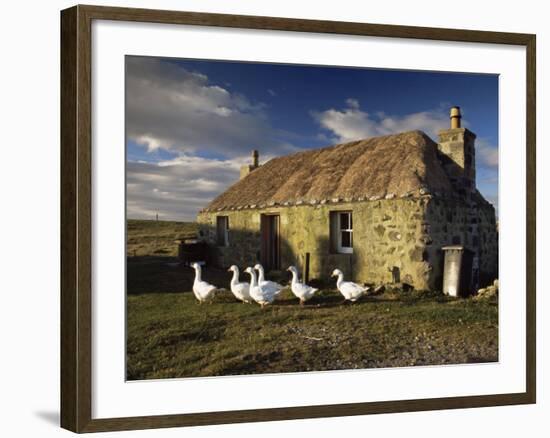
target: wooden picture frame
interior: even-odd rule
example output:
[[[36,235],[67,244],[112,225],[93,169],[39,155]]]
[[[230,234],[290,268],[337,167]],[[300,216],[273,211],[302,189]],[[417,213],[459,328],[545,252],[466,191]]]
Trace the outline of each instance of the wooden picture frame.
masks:
[[[340,22],[282,18],[87,6],[76,6],[61,12],[61,426],[75,432],[90,432],[298,419],[477,407],[536,403],[536,280],[535,201],[536,168],[535,145],[536,131],[535,120],[536,100],[535,55],[536,35],[510,33]],[[92,68],[91,29],[93,20],[106,20],[287,31],[465,42],[487,43],[524,46],[526,50],[526,100],[527,190],[526,301],[526,391],[521,393],[374,402],[186,414],[92,419],[92,290],[91,285],[92,209],[92,158],[91,154],[92,106],[91,73]]]

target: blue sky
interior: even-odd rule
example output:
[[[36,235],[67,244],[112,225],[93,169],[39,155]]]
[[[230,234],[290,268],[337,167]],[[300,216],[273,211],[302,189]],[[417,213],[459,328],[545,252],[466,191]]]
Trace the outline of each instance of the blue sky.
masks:
[[[464,125],[476,134],[477,183],[480,191],[496,206],[498,186],[498,76],[488,75],[387,70],[344,67],[311,66],[131,57],[126,58],[126,92],[128,217],[153,218],[157,212],[160,218],[175,220],[193,220],[198,210],[238,178],[238,167],[248,161],[251,149],[260,150],[260,161],[309,148],[316,148],[345,141],[417,129],[423,130],[435,140],[439,129],[448,127],[448,111],[453,104],[462,108]]]

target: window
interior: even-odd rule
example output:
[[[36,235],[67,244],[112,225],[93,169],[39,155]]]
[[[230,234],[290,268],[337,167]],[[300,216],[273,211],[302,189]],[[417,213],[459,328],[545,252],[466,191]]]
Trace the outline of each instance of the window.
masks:
[[[217,228],[217,246],[225,247],[229,245],[229,220],[228,216],[218,216],[216,224]]]
[[[347,211],[345,212],[330,212],[331,244],[331,252],[348,254],[353,253],[353,225],[352,212]]]

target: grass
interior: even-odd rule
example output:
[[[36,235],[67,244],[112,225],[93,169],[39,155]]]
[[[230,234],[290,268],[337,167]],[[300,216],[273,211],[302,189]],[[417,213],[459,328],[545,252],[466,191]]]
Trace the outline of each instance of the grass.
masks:
[[[191,291],[193,270],[175,264],[175,258],[167,255],[144,255],[128,258],[127,340],[127,373],[130,380],[160,378],[207,376],[406,366],[488,362],[498,360],[498,303],[494,301],[449,298],[435,293],[405,292],[366,297],[355,304],[341,304],[342,298],[335,289],[327,288],[302,308],[298,304],[298,300],[288,291],[283,292],[280,300],[262,311],[258,305],[239,304],[229,291],[221,291],[211,304],[198,305]],[[171,223],[162,228],[162,222],[152,225],[148,221],[146,230],[133,230],[134,236],[157,230],[160,236],[167,236],[174,232],[188,231],[192,225]],[[206,281],[228,288],[229,272],[208,267],[204,273]],[[168,245],[171,238],[157,238],[155,245],[149,244],[151,248],[159,248],[162,240]],[[148,242],[156,240],[149,236]]]
[[[141,256],[166,256],[173,257],[177,256],[177,244],[173,243],[178,239],[194,236],[197,231],[197,227],[195,223],[187,222],[161,221],[128,219],[127,224],[127,254],[132,257]]]

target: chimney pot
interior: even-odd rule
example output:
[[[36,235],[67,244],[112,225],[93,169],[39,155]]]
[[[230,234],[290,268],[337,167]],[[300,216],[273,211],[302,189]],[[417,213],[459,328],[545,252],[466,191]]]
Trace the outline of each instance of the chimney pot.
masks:
[[[254,168],[257,168],[259,165],[259,154],[258,150],[253,150],[252,153],[252,164]]]
[[[451,129],[461,128],[461,114],[460,107],[456,106],[453,106],[450,111]]]

